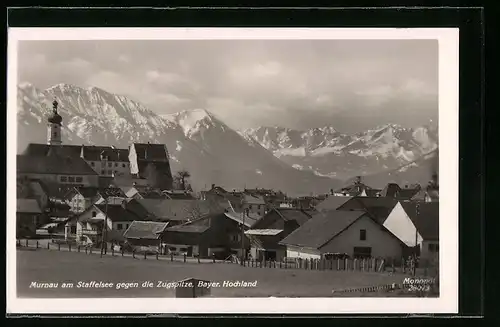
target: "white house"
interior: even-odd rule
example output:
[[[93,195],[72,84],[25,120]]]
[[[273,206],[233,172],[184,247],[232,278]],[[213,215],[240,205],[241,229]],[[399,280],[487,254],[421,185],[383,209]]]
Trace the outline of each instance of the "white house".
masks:
[[[439,202],[426,202],[400,201],[394,208],[384,222],[384,226],[409,247],[413,247],[417,246],[420,253],[420,258],[429,258],[439,252]]]
[[[315,215],[308,221],[281,241],[280,244],[285,245],[287,249],[287,257],[309,258],[320,259],[324,253],[337,253],[346,254],[352,257],[380,257],[389,258],[401,257],[405,245],[394,235],[373,219],[370,215],[363,211],[339,210],[333,210],[329,211],[324,211]]]
[[[142,217],[140,217],[130,211],[125,209],[124,205],[120,204],[94,204],[74,218],[67,222],[65,229],[65,235],[66,239],[75,238],[78,243],[83,242],[89,242],[96,243],[100,241],[104,227],[104,222],[107,221],[107,231],[113,231],[108,234],[120,238],[134,220],[142,220]]]

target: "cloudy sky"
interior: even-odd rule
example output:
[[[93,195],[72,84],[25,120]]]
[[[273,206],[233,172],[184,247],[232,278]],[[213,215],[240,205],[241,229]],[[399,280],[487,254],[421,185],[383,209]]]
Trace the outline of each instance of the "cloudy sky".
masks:
[[[410,127],[427,123],[429,119],[438,120],[438,42],[431,40],[320,40],[246,41],[228,40],[181,41],[160,40],[156,41],[24,41],[19,44],[19,82],[29,82],[42,89],[62,82],[84,87],[95,86],[113,93],[125,95],[144,104],[159,114],[173,113],[181,110],[202,108],[210,111],[234,128],[241,128],[276,125],[302,129],[330,125],[343,132],[356,132],[387,123],[396,123]]]

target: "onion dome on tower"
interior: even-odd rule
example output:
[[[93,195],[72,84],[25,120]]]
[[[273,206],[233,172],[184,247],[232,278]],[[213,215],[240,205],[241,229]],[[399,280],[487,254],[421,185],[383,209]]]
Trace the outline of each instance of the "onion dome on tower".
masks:
[[[58,103],[55,99],[52,104],[53,104],[53,110],[52,114],[48,117],[48,121],[49,123],[61,125],[62,121],[62,117],[59,115],[57,111]]]

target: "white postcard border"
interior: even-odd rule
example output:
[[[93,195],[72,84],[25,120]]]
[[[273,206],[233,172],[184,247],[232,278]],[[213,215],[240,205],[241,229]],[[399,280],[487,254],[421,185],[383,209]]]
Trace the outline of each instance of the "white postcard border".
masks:
[[[7,313],[33,314],[54,313],[70,314],[139,313],[280,313],[370,314],[383,313],[458,313],[458,307],[458,68],[458,29],[448,28],[402,29],[388,28],[172,28],[8,28],[7,146],[7,196],[7,237],[6,241],[7,265]],[[439,129],[440,155],[439,165],[440,193],[440,298],[271,298],[203,298],[191,299],[169,298],[130,298],[32,299],[16,298],[16,242],[15,238],[16,194],[15,174],[16,170],[17,102],[17,42],[23,40],[175,40],[286,39],[436,39],[439,43]]]

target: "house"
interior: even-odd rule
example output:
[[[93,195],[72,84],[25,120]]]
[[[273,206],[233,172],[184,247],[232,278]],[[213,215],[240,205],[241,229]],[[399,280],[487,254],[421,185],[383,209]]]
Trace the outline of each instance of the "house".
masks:
[[[134,220],[144,220],[145,217],[141,217],[126,208],[125,204],[94,204],[83,212],[77,215],[66,223],[65,230],[65,239],[75,238],[77,242],[91,242],[94,244],[99,243],[101,239],[105,221],[107,222],[108,240],[119,242],[124,240],[122,235],[128,228]]]
[[[37,180],[28,179],[27,177],[17,178],[17,198],[27,198],[36,199],[42,211],[45,211],[49,204],[49,196],[48,191],[45,187],[41,181]]]
[[[168,199],[177,200],[193,200],[196,198],[190,192],[182,190],[165,190],[162,192]]]
[[[409,247],[413,248],[417,246],[417,252],[421,259],[429,259],[439,251],[439,202],[434,202],[399,201],[384,222],[383,225]],[[415,252],[411,251],[404,256],[411,255]]]
[[[127,198],[142,199],[168,199],[167,195],[163,193],[160,189],[154,189],[147,187],[132,186],[132,187],[128,186],[130,187],[121,187],[124,192],[124,193]]]
[[[163,237],[163,241],[171,252],[184,252],[189,256],[210,257],[215,254],[218,258],[223,259],[227,258],[230,254],[234,254],[240,257],[242,254],[242,245],[246,255],[250,247],[250,242],[247,236],[243,235],[243,244],[242,241],[242,229],[247,230],[257,221],[255,215],[250,213],[244,217],[240,214],[236,213],[218,213],[205,216],[195,221],[180,225],[173,226],[166,229]]]
[[[338,210],[354,210],[367,212],[371,217],[375,219],[378,223],[383,224],[391,212],[398,202],[399,201],[391,197],[365,197],[357,196],[359,197],[354,197],[339,207]]]
[[[242,199],[243,203],[243,210],[249,209],[248,210],[248,211],[259,215],[262,216],[266,213],[266,202],[265,202],[263,197],[261,196],[256,195],[244,194]]]
[[[130,172],[137,177],[147,179],[150,186],[154,188],[159,188],[163,190],[168,189],[172,189],[173,179],[170,166],[169,155],[166,145],[162,144],[153,144],[149,143],[145,144],[141,143],[133,143],[129,149]]]
[[[312,217],[304,211],[294,208],[274,208],[252,226],[245,234],[249,237],[251,244],[251,248],[250,252],[252,257],[259,260],[280,260],[286,256],[286,247],[278,243]]]
[[[325,253],[337,253],[346,254],[352,257],[401,257],[405,245],[395,236],[381,225],[368,214],[364,211],[336,210],[332,210],[319,213],[315,215],[301,226],[281,241],[278,243],[286,247],[286,257],[321,259]]]
[[[73,187],[65,196],[66,202],[70,207],[70,211],[76,213],[80,213],[84,211],[93,204],[105,203],[105,197],[109,203],[121,204],[125,197],[121,189],[112,187],[105,188],[89,187]]]
[[[30,237],[36,235],[36,231],[37,227],[44,223],[43,218],[42,211],[36,199],[28,199],[18,198],[16,205],[16,221],[17,219],[16,228],[16,232],[17,238],[24,237]]]
[[[54,153],[43,157],[35,157],[23,155],[17,155],[17,176],[21,178],[26,177],[30,179],[35,179],[64,185],[79,186],[98,186],[98,175],[82,158],[76,157],[69,157],[61,156],[54,148]]]
[[[123,235],[125,239],[130,245],[135,246],[143,246],[156,247],[157,251],[161,252],[161,237],[168,225],[168,223],[161,222],[145,221],[133,221],[129,226]]]
[[[361,177],[358,176],[352,183],[338,190],[333,192],[334,196],[366,196],[370,195],[368,193],[373,196],[373,193],[378,193],[379,190],[375,190],[374,189],[367,185],[361,182]],[[374,191],[368,191],[370,190],[374,190]]]
[[[195,220],[212,213],[223,212],[224,210],[211,202],[202,200],[180,200],[158,199],[132,199],[127,205],[131,210],[140,214],[145,210],[148,214],[149,220],[166,222],[170,222],[170,226],[178,224],[182,224],[190,221]]]

